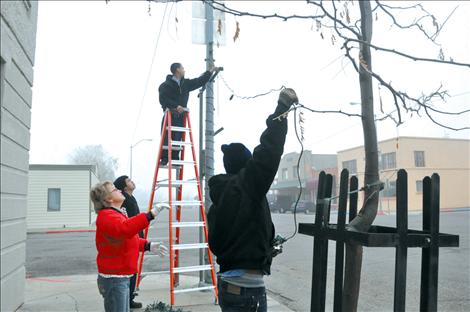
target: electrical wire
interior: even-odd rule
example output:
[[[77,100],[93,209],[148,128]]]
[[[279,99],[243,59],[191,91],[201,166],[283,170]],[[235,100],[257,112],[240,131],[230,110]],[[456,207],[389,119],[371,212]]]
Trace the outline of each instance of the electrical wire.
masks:
[[[135,136],[139,123],[140,117],[141,115],[144,102],[147,92],[151,74],[159,42],[165,19],[168,6],[168,1],[165,6],[165,8],[162,19],[162,23],[161,23],[156,42],[154,49],[151,64],[148,73],[144,90],[144,93],[141,100],[139,111],[137,117],[136,122],[131,140],[133,143]]]
[[[284,86],[279,87],[281,88],[274,89],[270,89],[269,91],[251,96],[241,96],[236,94],[234,90],[230,87],[224,78],[220,73],[218,76],[219,77],[220,77],[225,86],[232,94],[229,99],[232,100],[235,96],[235,98],[244,99],[242,100],[254,99],[258,97],[265,96],[269,94],[274,92],[278,92],[284,89],[286,87]]]
[[[293,214],[294,214],[294,226],[295,226],[293,234],[285,239],[285,241],[287,241],[294,237],[297,233],[298,229],[297,222],[297,207],[301,197],[303,188],[300,176],[300,164],[304,151],[304,146],[302,141],[300,137],[299,136],[297,128],[297,109],[300,107],[297,107],[294,112],[294,126],[296,137],[301,147],[301,149],[299,157],[297,161],[297,176],[299,184],[299,191],[296,202],[295,203]],[[300,120],[300,115],[299,118]]]

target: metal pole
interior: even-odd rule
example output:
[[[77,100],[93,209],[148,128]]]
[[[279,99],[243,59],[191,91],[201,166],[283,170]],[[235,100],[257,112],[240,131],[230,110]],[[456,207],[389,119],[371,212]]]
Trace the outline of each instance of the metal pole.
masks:
[[[206,117],[205,122],[205,151],[204,155],[205,159],[204,164],[204,170],[205,180],[204,189],[205,193],[204,204],[207,213],[208,212],[211,204],[209,193],[208,185],[207,181],[214,175],[214,123],[213,119],[214,103],[213,82],[209,81],[206,86],[206,104],[205,113]],[[213,35],[214,37],[213,8],[207,3],[205,3],[206,29],[205,37],[206,41],[206,69],[209,70],[214,66],[213,51]],[[204,281],[207,283],[211,283],[210,271],[204,271]],[[206,264],[208,260],[204,259]]]
[[[203,119],[204,113],[203,108],[204,110],[203,97],[203,90],[201,89],[199,96],[199,176],[201,188],[202,192],[204,189],[204,154],[203,150],[204,134],[203,132],[204,128]],[[199,265],[204,265],[204,253],[203,249],[199,249]],[[199,243],[204,243],[203,234],[203,230],[201,227],[199,230]],[[204,275],[203,271],[199,271],[199,283],[203,283],[204,279]],[[199,212],[199,221],[202,222],[203,220],[202,216]]]

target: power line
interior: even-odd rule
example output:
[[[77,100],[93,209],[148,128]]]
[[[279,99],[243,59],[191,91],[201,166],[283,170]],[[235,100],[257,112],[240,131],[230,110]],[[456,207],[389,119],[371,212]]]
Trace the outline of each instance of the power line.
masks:
[[[162,23],[161,23],[156,42],[154,49],[151,63],[147,77],[145,86],[144,93],[141,100],[138,116],[137,117],[135,126],[131,140],[131,144],[134,141],[135,135],[139,122],[144,102],[146,96],[151,75],[155,58],[157,49],[158,47],[162,29],[163,29],[163,25],[165,20],[168,4],[168,1],[165,6],[165,8],[162,19]]]
[[[219,76],[227,89],[232,93],[230,97],[230,99],[231,101],[234,97],[237,98],[245,100],[252,99],[259,97],[268,95],[269,94],[274,92],[278,92],[284,89],[286,87],[284,86],[279,87],[281,88],[274,89],[270,89],[269,91],[251,96],[241,96],[236,94],[235,92],[228,84],[221,74],[219,74]]]

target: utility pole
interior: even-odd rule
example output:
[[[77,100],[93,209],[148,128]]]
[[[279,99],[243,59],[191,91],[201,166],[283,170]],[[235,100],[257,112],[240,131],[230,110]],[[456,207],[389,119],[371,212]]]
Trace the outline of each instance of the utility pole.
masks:
[[[200,174],[201,184],[204,188],[204,205],[206,212],[208,212],[211,204],[208,185],[207,181],[214,175],[214,105],[213,101],[214,99],[213,81],[209,81],[206,85],[206,104],[205,113],[206,117],[205,122],[205,137],[204,141],[205,145],[205,149],[200,154],[200,170],[203,172]],[[209,70],[214,66],[213,51],[214,25],[213,8],[207,3],[204,4],[205,14],[205,26],[206,60],[206,69]],[[211,277],[208,271],[201,271],[199,277],[200,278],[199,283],[211,283]],[[203,117],[202,92],[200,98],[200,146],[202,146],[202,139],[203,125],[202,121]],[[208,263],[207,254],[201,249],[199,252],[200,264]],[[203,242],[203,234],[201,228],[199,235],[200,242]]]

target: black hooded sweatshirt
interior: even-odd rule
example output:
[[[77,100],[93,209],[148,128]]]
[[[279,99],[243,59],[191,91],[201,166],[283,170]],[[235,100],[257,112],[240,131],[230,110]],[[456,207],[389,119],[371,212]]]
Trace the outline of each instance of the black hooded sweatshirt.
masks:
[[[272,262],[271,245],[275,232],[266,195],[275,177],[283,151],[287,130],[287,120],[284,118],[272,120],[287,110],[285,106],[279,103],[274,114],[270,115],[266,121],[267,129],[261,134],[260,143],[254,150],[253,156],[237,174],[222,174],[213,176],[209,181],[210,196],[213,203],[208,214],[209,245],[211,250],[217,257],[217,262],[220,266],[220,272],[236,269],[249,269],[260,270],[266,275],[270,274],[270,267]]]
[[[163,110],[167,108],[174,109],[178,106],[187,107],[187,103],[189,98],[189,92],[201,87],[208,82],[211,76],[211,72],[207,71],[199,77],[194,79],[186,79],[183,77],[180,82],[180,85],[172,79],[173,75],[167,75],[166,79],[159,87],[159,100]]]

